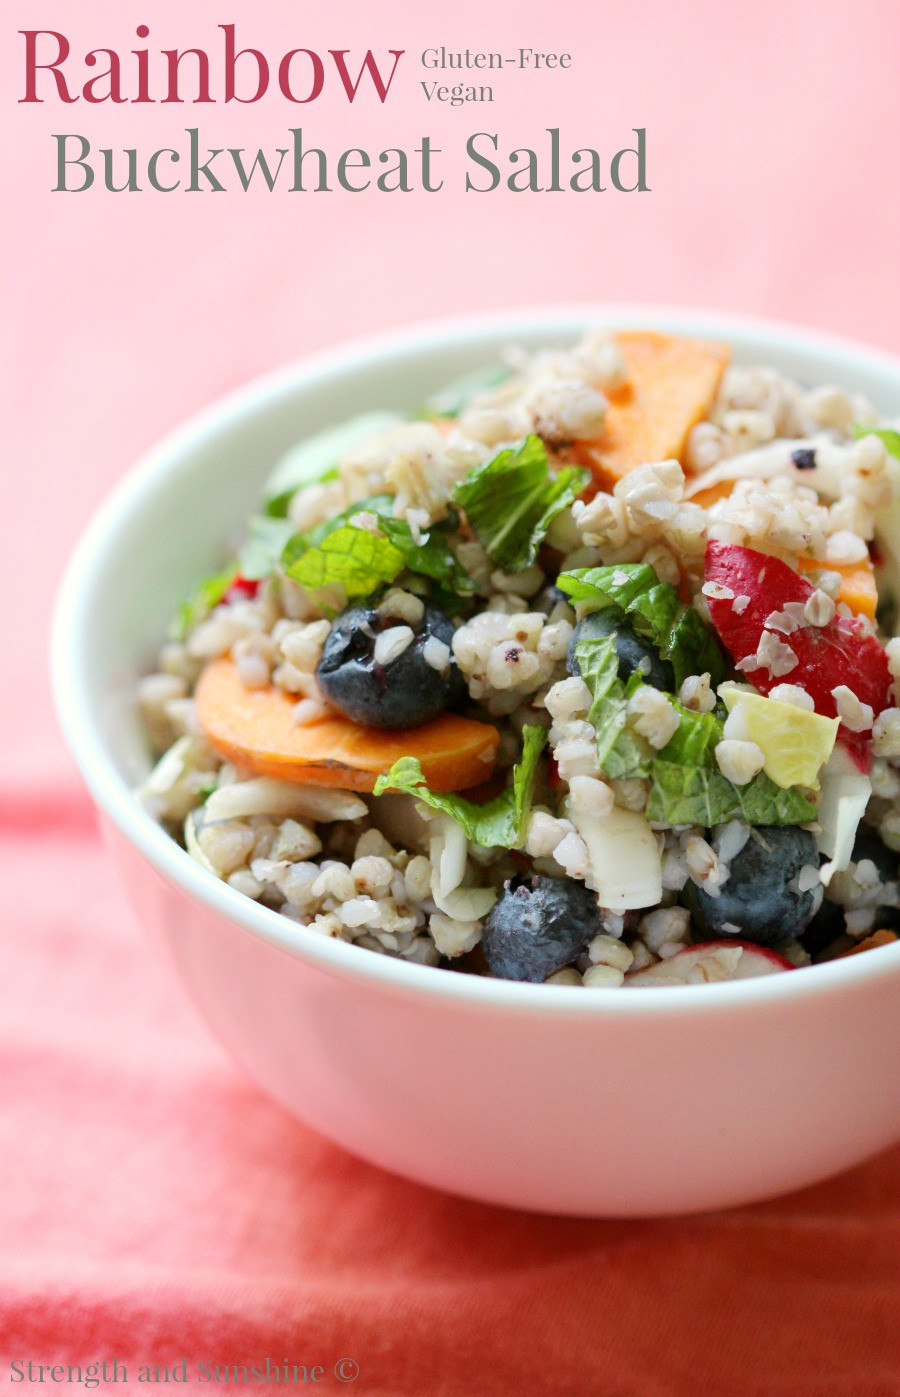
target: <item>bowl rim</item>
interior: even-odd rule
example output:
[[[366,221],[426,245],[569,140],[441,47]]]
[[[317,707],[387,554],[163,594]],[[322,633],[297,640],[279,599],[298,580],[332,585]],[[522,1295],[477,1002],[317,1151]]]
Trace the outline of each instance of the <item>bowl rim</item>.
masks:
[[[738,341],[743,349],[770,351],[774,340],[793,353],[817,355],[895,378],[900,392],[900,358],[850,340],[760,317],[727,314],[685,307],[607,303],[581,305],[539,306],[437,318],[350,340],[298,359],[254,379],[212,402],[162,439],[127,472],[97,509],[74,549],[60,583],[51,626],[50,667],[57,716],[76,764],[99,810],[167,882],[257,938],[328,973],[399,994],[453,1002],[476,1011],[576,1015],[716,1013],[729,1007],[760,1008],[811,997],[827,997],[881,978],[885,971],[900,971],[900,942],[841,960],[803,968],[804,974],[774,975],[709,985],[668,986],[664,995],[623,993],[619,988],[592,988],[590,994],[564,993],[570,987],[501,980],[407,962],[313,932],[237,892],[196,863],[143,808],[115,768],[89,704],[84,638],[90,618],[87,602],[94,580],[103,570],[107,544],[147,496],[165,488],[178,474],[183,454],[209,437],[260,413],[294,387],[308,389],[342,371],[362,368],[376,356],[397,358],[508,337],[527,332],[572,336],[590,324],[657,329]]]

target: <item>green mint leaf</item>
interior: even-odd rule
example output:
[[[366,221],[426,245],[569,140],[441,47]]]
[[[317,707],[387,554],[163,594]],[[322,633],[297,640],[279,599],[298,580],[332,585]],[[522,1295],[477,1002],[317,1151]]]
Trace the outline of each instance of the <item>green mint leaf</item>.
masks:
[[[679,717],[679,727],[671,739],[657,754],[657,760],[690,767],[707,767],[716,768],[715,747],[722,737],[722,719],[714,713],[699,713],[686,709],[673,696],[668,696],[671,705]]]
[[[875,429],[856,425],[854,429],[854,435],[856,439],[869,435],[873,435],[879,438],[884,444],[888,452],[896,458],[900,459],[900,431],[890,428]]]
[[[781,789],[762,772],[744,787],[736,787],[721,774],[715,760],[715,747],[722,738],[723,722],[717,713],[697,713],[687,709],[670,695],[665,696],[679,718],[679,727],[665,746],[657,752],[626,724],[628,700],[644,681],[634,672],[625,686],[618,677],[618,660],[614,634],[597,639],[584,639],[576,642],[575,657],[579,672],[593,695],[588,717],[596,732],[599,766],[609,779],[652,778],[646,814],[651,821],[667,825],[696,824],[705,828],[737,818],[754,825],[803,823],[815,818],[815,808],[798,788]]]
[[[539,436],[529,435],[520,447],[505,449],[489,461],[473,469],[455,488],[452,499],[463,508],[473,531],[495,565],[506,573],[513,573],[530,566],[553,518],[576,498],[590,479],[590,472],[578,467],[567,467],[554,475],[550,472],[546,449]]]
[[[712,687],[716,688],[724,676],[724,664],[721,646],[713,629],[707,625],[693,606],[685,605],[680,610],[672,623],[661,653],[673,666],[678,687],[688,676],[709,673]]]
[[[290,522],[285,518],[257,515],[250,519],[246,538],[239,552],[237,569],[240,575],[249,580],[261,580],[272,574],[278,564],[285,546],[293,531]]]
[[[311,548],[320,546],[329,535],[350,524],[350,521],[363,512],[377,513],[380,509],[392,507],[393,499],[389,494],[381,494],[361,500],[335,516],[322,521],[307,532],[290,533],[283,546],[280,558],[281,567],[287,572],[293,563]]]
[[[738,795],[743,813],[742,817],[749,825],[783,825],[800,824],[815,820],[817,815],[817,807],[798,787],[782,788],[772,781],[765,773],[761,773],[745,786],[735,788]]]
[[[279,519],[287,518],[289,505],[296,491],[295,489],[287,489],[265,502],[264,513],[267,517]]]
[[[626,727],[629,692],[618,676],[618,659],[614,634],[602,638],[578,640],[575,649],[575,660],[582,678],[591,692],[592,702],[588,717],[596,732],[599,766],[610,779],[623,779],[646,774],[649,769],[649,746]]]
[[[512,784],[492,800],[480,805],[459,795],[431,792],[426,785],[419,760],[407,756],[395,762],[390,771],[377,779],[374,790],[376,796],[389,791],[397,791],[412,795],[430,807],[448,814],[463,827],[468,839],[484,847],[519,848],[524,841],[532,800],[538,761],[547,739],[546,731],[542,727],[526,725],[523,729],[523,749],[521,758],[514,768]]]
[[[376,514],[378,529],[401,555],[408,570],[427,578],[437,585],[429,589],[430,599],[452,615],[458,607],[458,597],[468,597],[478,591],[478,587],[458,560],[449,540],[458,533],[458,519],[456,511],[451,511],[450,517],[416,536],[405,520],[397,520],[390,512],[394,505],[393,495],[372,495],[311,529],[308,534],[293,534],[286,539],[281,557],[282,566],[292,578],[291,566],[311,548],[321,548],[325,540],[342,528],[347,528],[359,513]]]
[[[722,655],[717,638],[693,607],[683,604],[673,586],[659,581],[654,570],[648,564],[622,564],[611,566],[575,570],[560,574],[556,585],[576,603],[582,603],[585,613],[613,606],[626,615],[632,629],[655,645],[661,657],[672,664],[678,686],[690,675],[709,672],[714,687],[721,681],[724,671]]]
[[[679,718],[679,727],[664,748],[656,754],[641,736],[627,726],[627,701],[644,681],[637,671],[630,676],[627,686],[618,678],[618,659],[615,634],[596,639],[586,638],[576,641],[575,658],[580,675],[591,691],[592,702],[588,717],[597,735],[598,762],[605,774],[613,780],[649,775],[653,759],[688,766],[715,766],[714,749],[722,734],[722,721],[713,714],[696,713],[687,709],[671,695],[665,695]]]
[[[439,586],[431,589],[433,601],[452,614],[458,606],[458,597],[471,595],[479,590],[457,559],[450,541],[458,532],[458,517],[455,511],[444,521],[415,537],[406,519],[395,519],[390,512],[393,507],[393,496],[380,494],[359,501],[333,518],[322,522],[307,533],[292,535],[286,540],[281,557],[282,566],[293,576],[290,566],[312,547],[321,547],[325,540],[340,529],[351,525],[353,519],[362,512],[375,514],[379,530],[402,555],[406,569],[429,579]]]
[[[388,539],[377,536],[364,529],[343,525],[327,535],[319,546],[304,547],[297,545],[298,535],[289,540],[281,560],[285,573],[318,599],[323,608],[340,609],[346,602],[367,597],[381,586],[394,580],[406,565],[403,555]]]
[[[379,513],[379,527],[404,556],[407,568],[439,583],[441,587],[458,596],[470,595],[480,590],[458,560],[450,544],[450,538],[457,532],[458,522],[454,512],[452,519],[423,532],[416,538],[406,520]]]
[[[651,770],[651,787],[645,814],[651,822],[666,825],[699,825],[705,829],[737,818],[752,825],[797,825],[816,819],[816,808],[798,788],[780,788],[762,772],[744,787],[733,786],[717,769],[707,766],[684,766],[660,758],[653,762]]]
[[[562,573],[557,581],[560,588],[570,596],[573,602],[591,602],[590,607],[585,610],[596,611],[612,605],[627,613],[636,608],[641,599],[653,589],[661,585],[656,573],[648,564],[626,564],[575,570]]]
[[[390,511],[393,506],[393,497],[385,492],[362,499],[338,514],[320,522],[304,535],[297,535],[308,546],[318,546],[330,534],[349,523],[354,517],[363,512],[379,514],[383,511]]]

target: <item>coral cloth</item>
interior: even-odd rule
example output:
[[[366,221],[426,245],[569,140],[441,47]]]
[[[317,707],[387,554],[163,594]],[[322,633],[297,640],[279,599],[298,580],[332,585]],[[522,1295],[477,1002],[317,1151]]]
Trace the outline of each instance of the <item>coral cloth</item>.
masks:
[[[893,1152],[838,1178],[780,1201],[686,1220],[589,1222],[529,1216],[453,1199],[392,1177],[332,1146],[268,1101],[214,1043],[138,933],[96,834],[89,804],[72,779],[60,789],[5,791],[5,833],[13,855],[0,885],[0,906],[19,908],[16,920],[3,922],[0,1030],[0,1383],[27,1362],[109,1365],[100,1392],[273,1390],[223,1381],[207,1388],[202,1374],[238,1364],[322,1366],[324,1389],[339,1390],[334,1365],[348,1359],[360,1369],[352,1390],[386,1397],[473,1393],[599,1393],[605,1397],[711,1393],[867,1396],[900,1393],[900,1151]],[[183,1359],[190,1384],[138,1385],[139,1364],[179,1366]],[[80,1391],[38,1384],[35,1371],[26,1392]]]

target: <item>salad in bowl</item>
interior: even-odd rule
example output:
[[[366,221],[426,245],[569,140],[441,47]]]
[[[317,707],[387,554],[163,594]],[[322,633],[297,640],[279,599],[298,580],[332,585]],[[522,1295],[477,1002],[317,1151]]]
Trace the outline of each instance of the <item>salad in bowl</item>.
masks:
[[[500,979],[622,989],[709,983],[790,971],[895,941],[900,920],[900,640],[892,639],[900,500],[900,433],[860,395],[832,385],[806,385],[769,366],[736,367],[724,342],[636,329],[588,332],[572,347],[515,353],[448,388],[411,414],[365,412],[301,442],[276,466],[243,539],[183,605],[137,698],[157,763],[139,790],[142,802],[206,871],[310,933],[416,963]]]

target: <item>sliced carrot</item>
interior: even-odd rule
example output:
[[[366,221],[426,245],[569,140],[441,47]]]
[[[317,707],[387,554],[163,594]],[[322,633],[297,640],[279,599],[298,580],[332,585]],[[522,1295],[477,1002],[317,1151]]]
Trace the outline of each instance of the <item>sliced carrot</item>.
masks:
[[[221,756],[252,772],[303,784],[332,786],[359,791],[372,791],[377,775],[387,772],[395,761],[404,756],[418,757],[428,785],[436,791],[459,791],[482,783],[492,771],[500,734],[493,726],[448,713],[409,730],[385,730],[363,727],[342,716],[328,717],[307,726],[296,723],[293,713],[296,700],[277,688],[247,689],[234,663],[227,658],[210,663],[202,672],[195,694],[198,721],[211,745]]]
[[[897,934],[891,930],[879,929],[870,934],[866,939],[854,945],[848,950],[842,951],[841,956],[853,955],[860,952],[891,944],[898,939]]]
[[[815,559],[807,555],[803,555],[798,559],[800,572],[809,573],[826,570],[839,573],[842,579],[837,601],[846,603],[853,613],[861,613],[874,621],[878,599],[873,566],[870,557],[851,564],[835,564]]]
[[[708,508],[719,500],[729,496],[737,482],[733,479],[720,481],[716,484],[694,491],[686,490],[685,495],[690,501],[703,507]]]
[[[610,491],[618,480],[631,469],[643,463],[683,457],[688,434],[695,425],[709,414],[731,354],[730,347],[722,343],[644,331],[625,331],[616,336],[629,375],[622,389],[609,394],[610,402],[602,436],[594,442],[575,442],[574,455],[592,470],[598,488]]]

